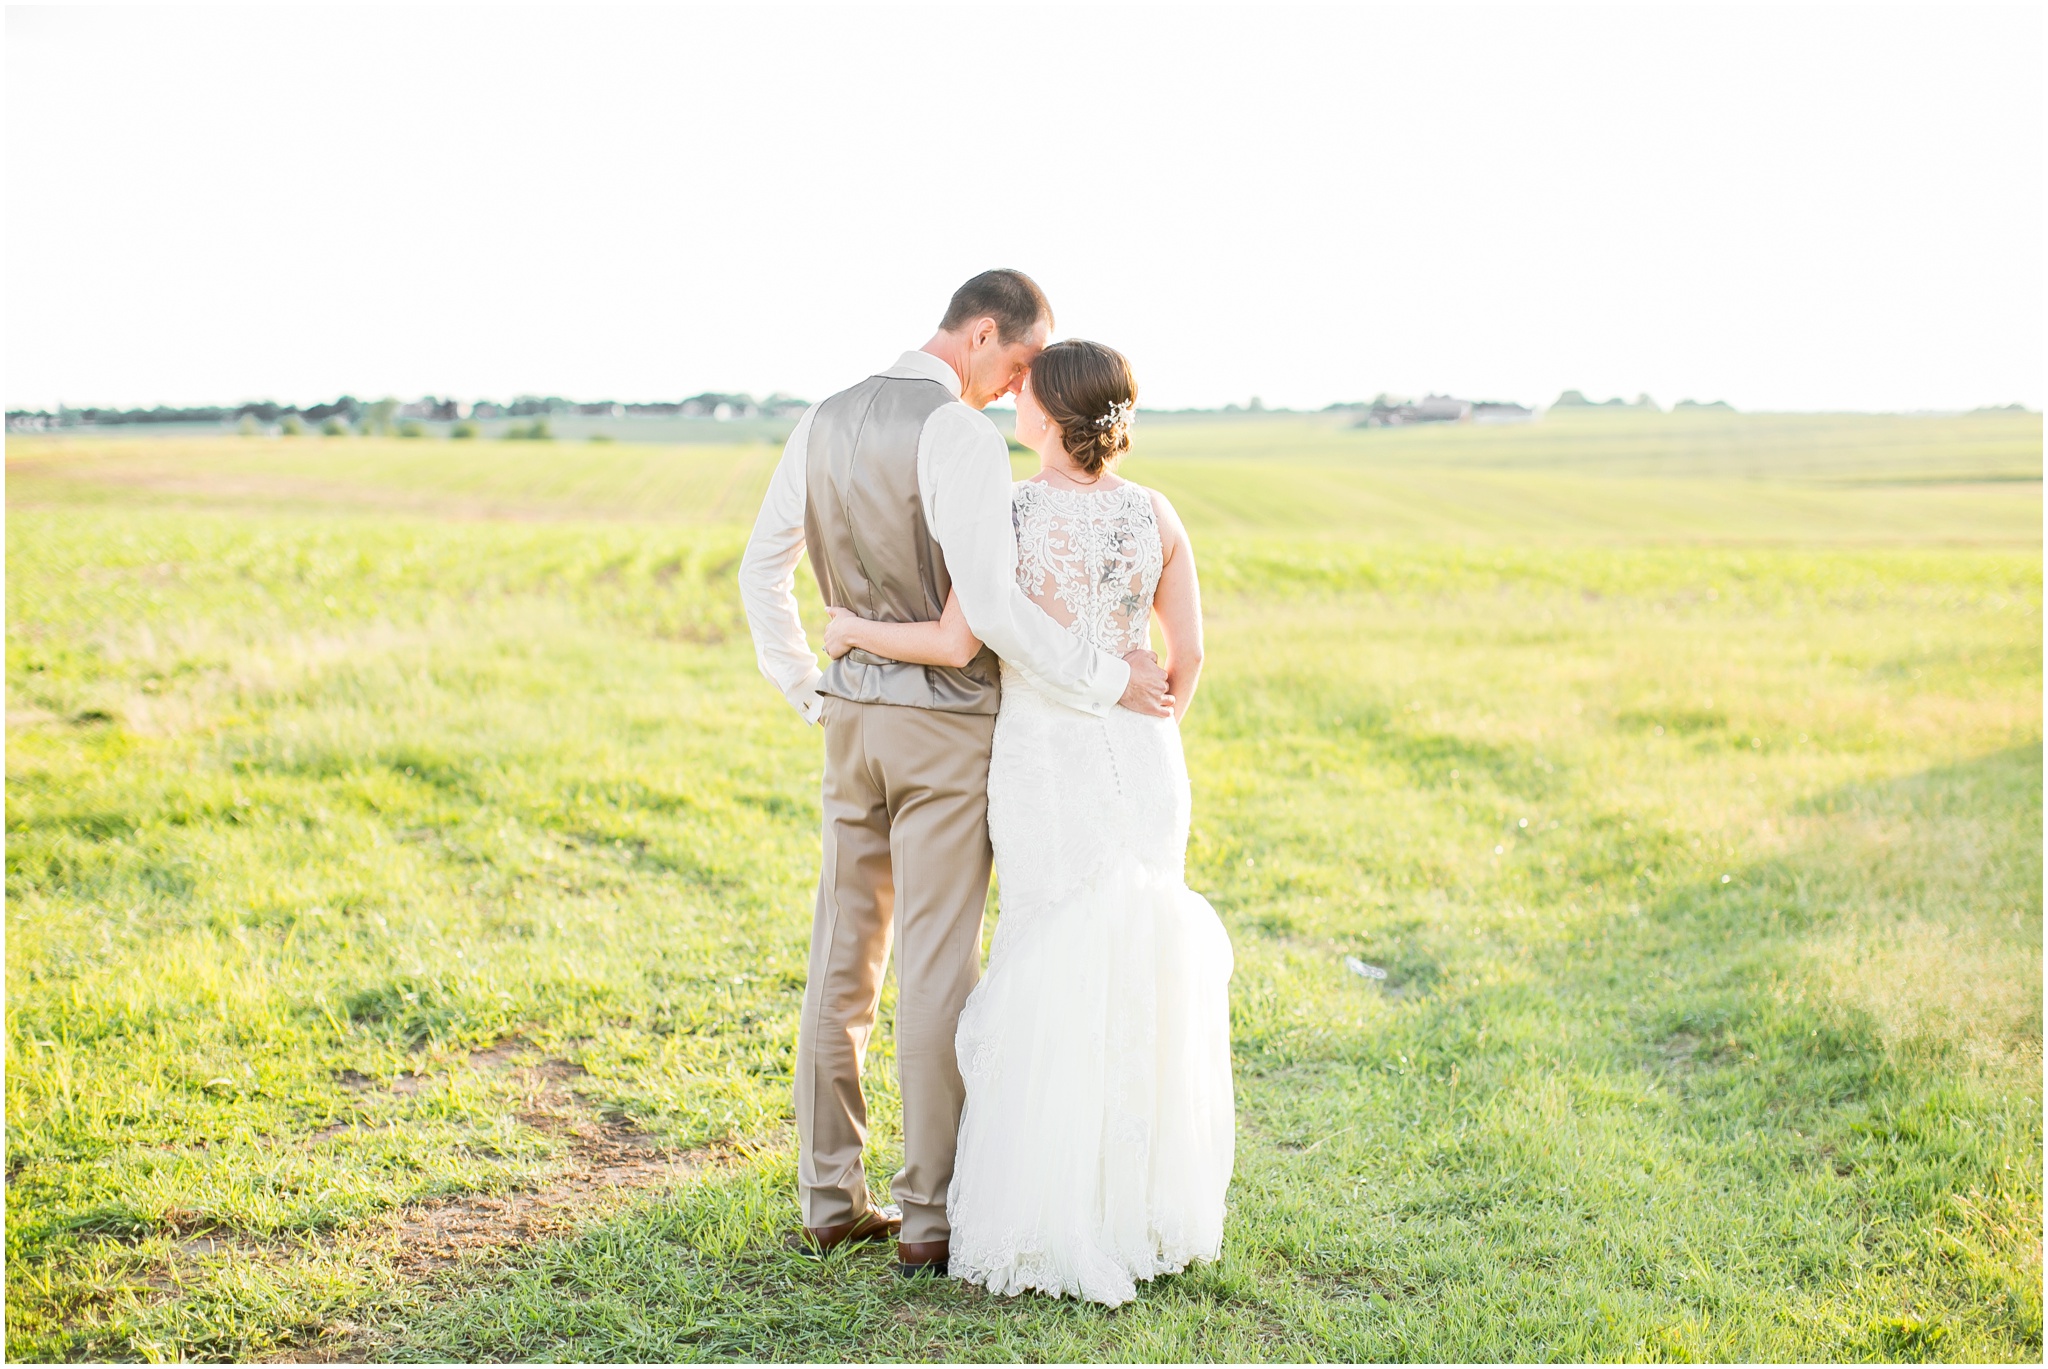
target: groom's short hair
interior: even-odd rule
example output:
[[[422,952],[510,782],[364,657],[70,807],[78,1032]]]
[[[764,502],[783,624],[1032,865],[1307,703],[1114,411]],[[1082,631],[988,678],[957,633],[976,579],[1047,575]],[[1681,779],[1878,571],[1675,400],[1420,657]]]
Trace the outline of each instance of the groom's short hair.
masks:
[[[995,319],[999,340],[1007,345],[1022,340],[1042,318],[1050,325],[1054,316],[1049,302],[1038,284],[1022,272],[1009,269],[995,269],[980,273],[955,290],[940,326],[940,331],[953,332],[982,317]]]

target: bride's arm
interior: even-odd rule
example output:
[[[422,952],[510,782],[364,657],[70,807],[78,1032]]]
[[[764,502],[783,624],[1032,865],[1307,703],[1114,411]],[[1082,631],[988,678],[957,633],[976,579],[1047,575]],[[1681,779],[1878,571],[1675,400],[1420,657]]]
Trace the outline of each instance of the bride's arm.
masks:
[[[1181,520],[1166,498],[1155,491],[1151,493],[1163,545],[1164,563],[1152,606],[1163,633],[1167,656],[1168,687],[1177,720],[1184,716],[1194,697],[1203,661],[1203,634],[1198,581],[1191,542]]]
[[[845,608],[828,608],[830,616],[825,635],[825,650],[835,660],[854,648],[892,660],[913,664],[959,667],[969,663],[983,646],[969,629],[957,596],[950,593],[940,620],[934,622],[888,623],[865,620]]]

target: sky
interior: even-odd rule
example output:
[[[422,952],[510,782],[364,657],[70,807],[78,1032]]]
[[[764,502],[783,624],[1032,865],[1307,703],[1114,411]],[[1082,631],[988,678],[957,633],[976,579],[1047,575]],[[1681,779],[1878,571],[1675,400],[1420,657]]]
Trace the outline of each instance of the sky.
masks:
[[[5,404],[10,407],[320,401],[336,395],[673,399],[711,389],[823,397],[925,341],[958,283],[990,265],[1030,271],[1054,301],[1058,335],[1094,337],[1131,356],[1146,407],[1317,406],[1389,392],[1547,403],[1567,386],[1600,398],[1725,399],[1744,409],[1945,410],[2043,399],[2043,22],[2040,8],[953,6],[939,8],[7,7],[5,50]]]

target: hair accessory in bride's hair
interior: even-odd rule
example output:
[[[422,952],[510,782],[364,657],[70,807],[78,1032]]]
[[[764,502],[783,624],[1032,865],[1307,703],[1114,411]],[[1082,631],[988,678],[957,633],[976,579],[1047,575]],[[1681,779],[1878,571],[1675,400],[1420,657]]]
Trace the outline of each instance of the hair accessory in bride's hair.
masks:
[[[1108,412],[1094,420],[1094,426],[1100,429],[1112,429],[1121,424],[1127,423],[1134,408],[1134,402],[1130,400],[1118,400],[1111,403]]]

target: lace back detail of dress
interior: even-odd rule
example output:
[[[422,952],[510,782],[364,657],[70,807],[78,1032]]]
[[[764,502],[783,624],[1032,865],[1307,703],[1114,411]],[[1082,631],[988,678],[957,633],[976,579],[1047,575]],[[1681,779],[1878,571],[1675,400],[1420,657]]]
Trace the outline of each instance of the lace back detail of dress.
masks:
[[[1109,491],[1057,489],[1041,481],[1024,481],[1015,486],[1012,515],[1018,543],[1017,580],[1022,591],[1052,617],[1105,652],[1119,656],[1148,644],[1151,607],[1163,566],[1163,549],[1150,492],[1128,481]]]

